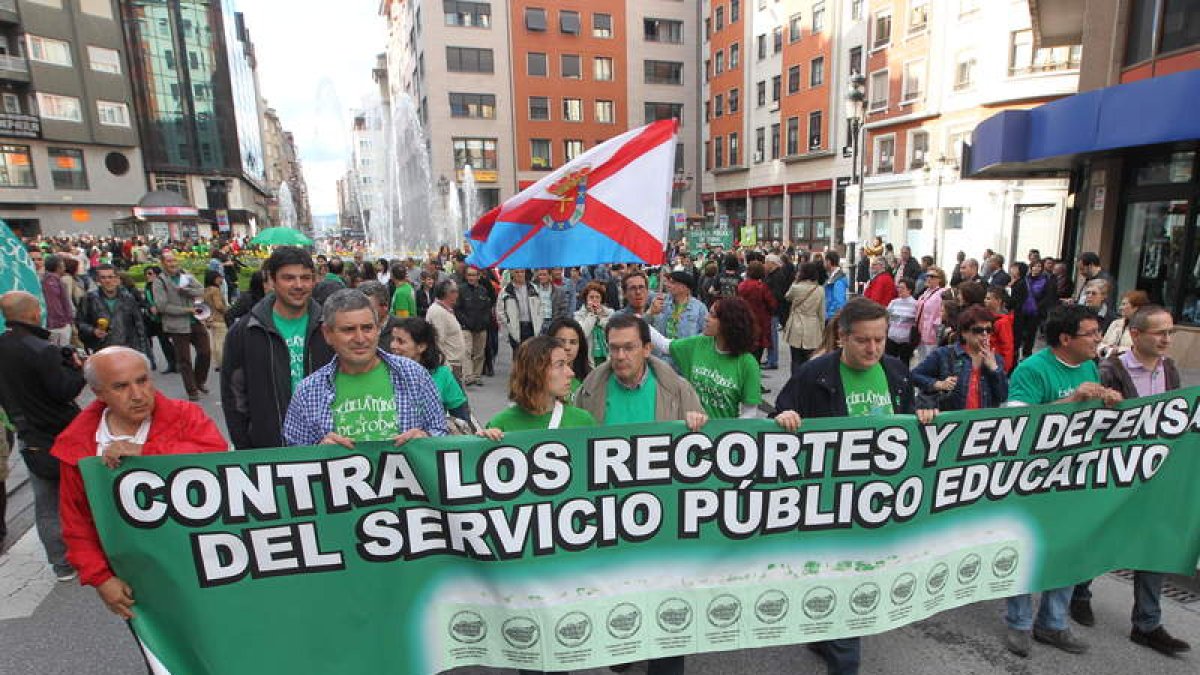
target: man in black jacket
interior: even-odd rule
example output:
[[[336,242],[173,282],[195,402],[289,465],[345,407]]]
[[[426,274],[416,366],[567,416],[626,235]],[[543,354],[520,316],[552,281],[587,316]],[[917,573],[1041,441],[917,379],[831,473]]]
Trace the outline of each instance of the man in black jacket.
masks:
[[[277,247],[263,267],[275,290],[255,305],[251,312],[237,321],[227,334],[221,374],[222,406],[230,439],[237,449],[284,447],[282,426],[294,389],[303,378],[327,364],[334,355],[320,332],[320,306],[312,298],[315,280],[315,266],[310,255],[298,247]]]
[[[916,410],[913,384],[907,365],[884,353],[888,327],[887,310],[869,299],[855,298],[846,303],[839,318],[843,348],[809,361],[791,378],[776,401],[776,420],[786,428],[794,428],[803,418],[836,417],[863,417],[890,414],[916,414],[922,423],[929,423],[937,412],[933,410]],[[830,675],[857,675],[861,656],[861,638],[848,638],[815,643],[811,648],[824,658]]]
[[[76,316],[76,324],[81,339],[93,352],[109,346],[126,346],[149,355],[150,351],[139,299],[129,290],[123,287],[115,269],[112,265],[103,264],[95,268],[99,288],[91,291],[83,298]]]
[[[66,547],[62,539],[58,511],[59,486],[58,461],[48,453],[56,437],[81,411],[74,401],[85,385],[81,360],[72,352],[53,345],[49,340],[49,331],[41,327],[41,309],[38,300],[31,294],[21,291],[12,291],[0,296],[0,304],[8,329],[0,338],[0,404],[7,413],[24,447],[21,451],[29,472],[34,494],[36,528],[50,563],[59,581],[70,581],[77,574],[66,561]]]
[[[475,267],[467,267],[464,273],[465,283],[459,286],[459,294],[455,309],[456,315],[463,330],[467,356],[464,366],[464,386],[482,385],[488,329],[492,322],[492,315],[496,300],[491,286],[486,280],[482,280],[480,270]]]

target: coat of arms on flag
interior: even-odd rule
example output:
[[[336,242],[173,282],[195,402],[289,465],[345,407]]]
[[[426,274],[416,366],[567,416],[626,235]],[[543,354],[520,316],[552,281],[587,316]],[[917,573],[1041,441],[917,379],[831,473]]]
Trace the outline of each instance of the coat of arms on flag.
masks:
[[[518,268],[555,267],[617,262],[661,264],[664,259],[674,177],[676,120],[663,120],[627,132],[594,147],[481,217],[466,235],[474,248],[467,264],[483,267]]]

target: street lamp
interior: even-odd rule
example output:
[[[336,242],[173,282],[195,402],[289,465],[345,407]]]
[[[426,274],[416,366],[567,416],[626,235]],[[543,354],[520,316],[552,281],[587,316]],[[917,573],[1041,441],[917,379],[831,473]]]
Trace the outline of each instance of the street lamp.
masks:
[[[861,233],[861,221],[863,202],[862,160],[860,151],[866,106],[866,78],[860,73],[852,73],[849,80],[847,98],[847,119],[850,133],[849,137],[852,162],[851,171],[851,185],[857,185],[858,198],[853,221],[856,242]],[[831,229],[830,249],[837,245],[837,227]],[[853,265],[853,255],[849,255],[850,264]]]
[[[954,158],[941,155],[936,159],[932,168],[928,163],[924,168],[927,175],[931,170],[936,171],[936,186],[933,229],[933,240],[932,245],[935,264],[940,264],[939,254],[941,247],[942,232],[941,207],[941,191],[946,169],[957,170],[958,166]]]

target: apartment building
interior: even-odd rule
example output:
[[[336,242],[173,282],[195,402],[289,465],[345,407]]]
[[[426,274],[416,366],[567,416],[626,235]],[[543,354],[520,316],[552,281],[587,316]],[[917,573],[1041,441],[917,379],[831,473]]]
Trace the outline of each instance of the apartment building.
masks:
[[[18,235],[54,235],[70,232],[111,233],[112,223],[126,217],[145,192],[146,183],[132,111],[132,89],[116,0],[23,0],[0,0],[0,216]]]
[[[1027,2],[1011,0],[872,0],[867,8],[864,83],[865,126],[864,161],[859,239],[878,236],[898,246],[908,244],[916,256],[933,255],[940,265],[952,264],[958,250],[978,258],[986,248],[1006,256],[1007,261],[1024,260],[1029,249],[1058,253],[1063,244],[1062,220],[1068,206],[1068,183],[1060,178],[1030,178],[990,180],[961,180],[964,147],[977,123],[1001,111],[1028,109],[1076,92],[1082,48],[1077,44],[1048,47],[1035,46]]]

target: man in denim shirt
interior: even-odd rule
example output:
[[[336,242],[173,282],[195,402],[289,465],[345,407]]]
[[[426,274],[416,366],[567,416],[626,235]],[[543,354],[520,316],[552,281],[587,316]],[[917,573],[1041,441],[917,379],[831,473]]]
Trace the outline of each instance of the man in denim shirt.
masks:
[[[649,324],[669,339],[677,339],[702,334],[708,315],[708,310],[704,303],[691,295],[695,277],[685,271],[670,272],[664,279],[666,293],[661,293],[657,296],[665,299],[660,303],[652,303],[645,318]],[[674,366],[669,356],[663,355],[662,359]]]

